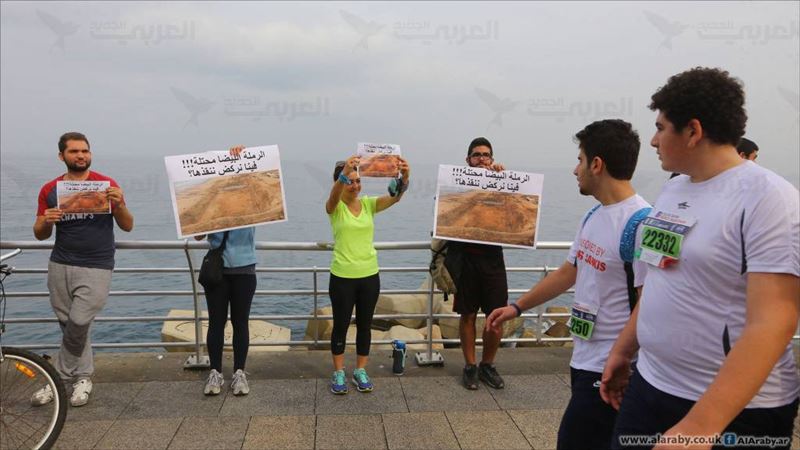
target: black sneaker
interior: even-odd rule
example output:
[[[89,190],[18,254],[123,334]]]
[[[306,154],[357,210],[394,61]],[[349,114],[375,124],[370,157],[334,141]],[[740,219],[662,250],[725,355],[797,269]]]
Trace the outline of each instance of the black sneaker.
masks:
[[[478,370],[478,376],[480,380],[484,382],[491,387],[495,389],[504,389],[504,381],[495,368],[493,364],[487,363],[480,363]]]
[[[478,372],[478,367],[473,364],[467,364],[463,370],[462,380],[465,388],[469,390],[477,390],[479,382]]]

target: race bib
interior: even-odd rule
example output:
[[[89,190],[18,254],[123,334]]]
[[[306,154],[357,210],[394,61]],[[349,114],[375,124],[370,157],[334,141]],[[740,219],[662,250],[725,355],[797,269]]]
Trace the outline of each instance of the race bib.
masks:
[[[573,305],[571,314],[569,321],[568,326],[572,335],[584,340],[588,340],[592,335],[597,316],[597,308],[591,308],[590,306],[575,302]]]
[[[679,261],[684,238],[696,222],[695,218],[659,211],[645,218],[642,224],[642,230],[640,247],[637,251],[637,258],[647,263],[660,268],[665,268]]]

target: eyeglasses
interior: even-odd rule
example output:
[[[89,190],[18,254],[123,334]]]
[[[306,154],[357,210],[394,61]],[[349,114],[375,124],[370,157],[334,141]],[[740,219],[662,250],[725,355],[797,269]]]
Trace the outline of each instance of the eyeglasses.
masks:
[[[472,153],[470,156],[470,158],[483,158],[492,159],[492,154],[490,153],[483,153],[477,152],[479,153]]]

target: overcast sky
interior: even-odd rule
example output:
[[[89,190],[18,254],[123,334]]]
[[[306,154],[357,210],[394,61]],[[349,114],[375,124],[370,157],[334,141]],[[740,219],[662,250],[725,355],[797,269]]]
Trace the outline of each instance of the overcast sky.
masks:
[[[800,160],[800,47],[798,2],[548,3],[544,2],[334,3],[49,2],[45,3],[2,2],[0,65],[0,154],[4,163],[22,158],[54,158],[59,134],[76,129],[89,135],[96,159],[125,154],[151,157],[223,149],[235,142],[248,145],[279,144],[284,160],[336,160],[353,150],[357,141],[399,143],[410,162],[461,163],[470,138],[485,134],[493,143],[499,159],[509,167],[572,167],[576,158],[573,134],[594,119],[617,117],[633,122],[643,140],[640,168],[657,169],[657,158],[649,145],[655,114],[647,109],[650,95],[672,75],[697,65],[723,67],[745,82],[749,120],[746,134],[763,148],[758,162],[788,177],[796,186]]]

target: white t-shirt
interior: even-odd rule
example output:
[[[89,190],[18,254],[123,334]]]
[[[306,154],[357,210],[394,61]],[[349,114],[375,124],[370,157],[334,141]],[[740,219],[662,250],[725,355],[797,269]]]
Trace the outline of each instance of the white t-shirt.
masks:
[[[579,229],[568,256],[569,263],[577,265],[577,275],[575,289],[575,302],[589,307],[597,312],[594,329],[590,338],[586,340],[573,336],[574,348],[571,361],[572,368],[602,373],[609,351],[630,317],[630,308],[626,274],[619,250],[623,230],[633,214],[641,209],[651,206],[639,195],[633,195],[627,199],[612,205],[600,206]],[[634,273],[634,286],[641,286],[646,272],[646,264],[636,259],[633,263]]]
[[[687,176],[679,176],[666,183],[651,215],[660,211],[695,218],[697,222],[684,238],[678,263],[665,269],[650,266],[643,291],[637,325],[637,335],[640,346],[638,368],[642,376],[660,391],[689,400],[698,400],[713,381],[726,357],[726,349],[733,347],[743,331],[746,314],[746,277],[748,272],[800,274],[800,211],[798,190],[781,177],[749,161],[745,162],[706,181],[692,184]],[[764,384],[746,408],[772,408],[792,403],[800,393],[800,385],[790,343]]]

